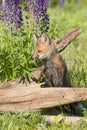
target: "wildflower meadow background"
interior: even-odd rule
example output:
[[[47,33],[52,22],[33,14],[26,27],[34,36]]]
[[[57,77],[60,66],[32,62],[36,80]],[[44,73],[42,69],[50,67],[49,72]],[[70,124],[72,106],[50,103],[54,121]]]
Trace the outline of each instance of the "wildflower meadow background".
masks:
[[[0,82],[8,81],[14,79],[24,76],[27,81],[27,76],[32,76],[31,71],[42,64],[41,62],[37,62],[33,61],[32,56],[34,51],[34,47],[33,34],[35,34],[40,35],[43,31],[47,33],[51,38],[55,39],[59,37],[61,37],[67,32],[73,28],[82,28],[82,33],[61,53],[68,67],[70,77],[73,87],[87,87],[87,55],[86,57],[87,51],[87,1],[85,0],[31,0],[1,0],[0,3]],[[67,120],[61,123],[57,123],[55,118],[55,123],[52,123],[45,121],[40,112],[27,112],[25,113],[16,114],[6,113],[0,114],[0,130],[67,130],[86,130],[87,128],[87,123],[83,120],[82,120],[71,125],[67,124]],[[82,102],[85,108],[87,108],[87,102],[85,101],[86,102]],[[85,118],[87,115],[86,109],[83,114]]]

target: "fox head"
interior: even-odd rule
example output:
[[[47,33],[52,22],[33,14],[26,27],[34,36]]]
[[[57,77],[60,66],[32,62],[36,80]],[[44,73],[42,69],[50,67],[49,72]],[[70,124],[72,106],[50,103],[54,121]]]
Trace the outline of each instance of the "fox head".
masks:
[[[50,38],[44,33],[42,33],[40,37],[34,36],[35,43],[34,52],[33,59],[36,60],[49,59],[51,55],[52,51],[52,47]]]

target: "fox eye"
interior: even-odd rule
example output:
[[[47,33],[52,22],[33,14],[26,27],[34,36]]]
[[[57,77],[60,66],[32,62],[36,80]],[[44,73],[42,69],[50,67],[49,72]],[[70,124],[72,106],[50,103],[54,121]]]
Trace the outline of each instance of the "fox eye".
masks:
[[[41,50],[38,50],[38,53],[41,53]]]

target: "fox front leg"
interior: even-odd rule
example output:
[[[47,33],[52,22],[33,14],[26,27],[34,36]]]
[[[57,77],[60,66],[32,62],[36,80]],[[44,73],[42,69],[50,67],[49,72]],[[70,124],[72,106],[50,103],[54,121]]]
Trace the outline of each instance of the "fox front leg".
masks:
[[[45,80],[45,84],[44,82],[41,86],[41,88],[48,87],[52,86],[51,85],[51,81],[50,83],[51,80],[51,77],[50,77],[46,75]]]

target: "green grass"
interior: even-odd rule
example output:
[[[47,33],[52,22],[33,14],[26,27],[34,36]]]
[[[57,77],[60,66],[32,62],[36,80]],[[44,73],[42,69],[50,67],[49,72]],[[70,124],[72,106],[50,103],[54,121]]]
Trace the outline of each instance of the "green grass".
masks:
[[[83,31],[76,40],[72,42],[72,44],[67,47],[61,54],[65,60],[69,71],[71,80],[74,87],[87,87],[87,8],[85,7],[77,7],[79,8],[74,7],[70,9],[69,7],[62,10],[58,8],[52,8],[48,10],[48,11],[50,18],[50,28],[48,33],[50,37],[55,39],[59,37],[61,37],[67,32],[73,28],[78,27],[82,28]],[[35,30],[35,28],[28,25],[26,19],[23,26],[21,30],[19,29],[15,35],[8,31],[7,32],[8,28],[0,22],[0,81],[7,81],[11,80],[15,78],[19,78],[20,76],[24,76],[28,75],[31,76],[31,71],[36,67],[40,65],[42,63],[36,63],[36,62],[32,60],[33,50],[32,52],[33,42],[33,37],[32,35]],[[32,113],[26,112],[27,113],[16,114],[6,113],[0,114],[0,130],[67,130],[86,130],[87,128],[87,124],[86,122],[82,120],[72,125],[67,124],[67,120],[61,123],[57,123],[56,121],[53,123],[48,122],[43,119],[40,113],[41,112],[36,112]],[[87,112],[85,111],[84,110],[84,114],[85,118],[87,116]],[[87,102],[83,102],[84,106],[87,107]]]
[[[55,117],[55,121],[53,122],[46,121],[45,118],[42,117],[40,113],[40,112],[29,112],[25,113],[17,114],[5,113],[0,116],[0,130],[67,130],[65,129],[70,130],[86,130],[87,126],[87,124],[82,118],[79,122],[75,122],[77,123],[71,125],[67,123],[67,120],[62,121],[64,122],[58,123]]]

